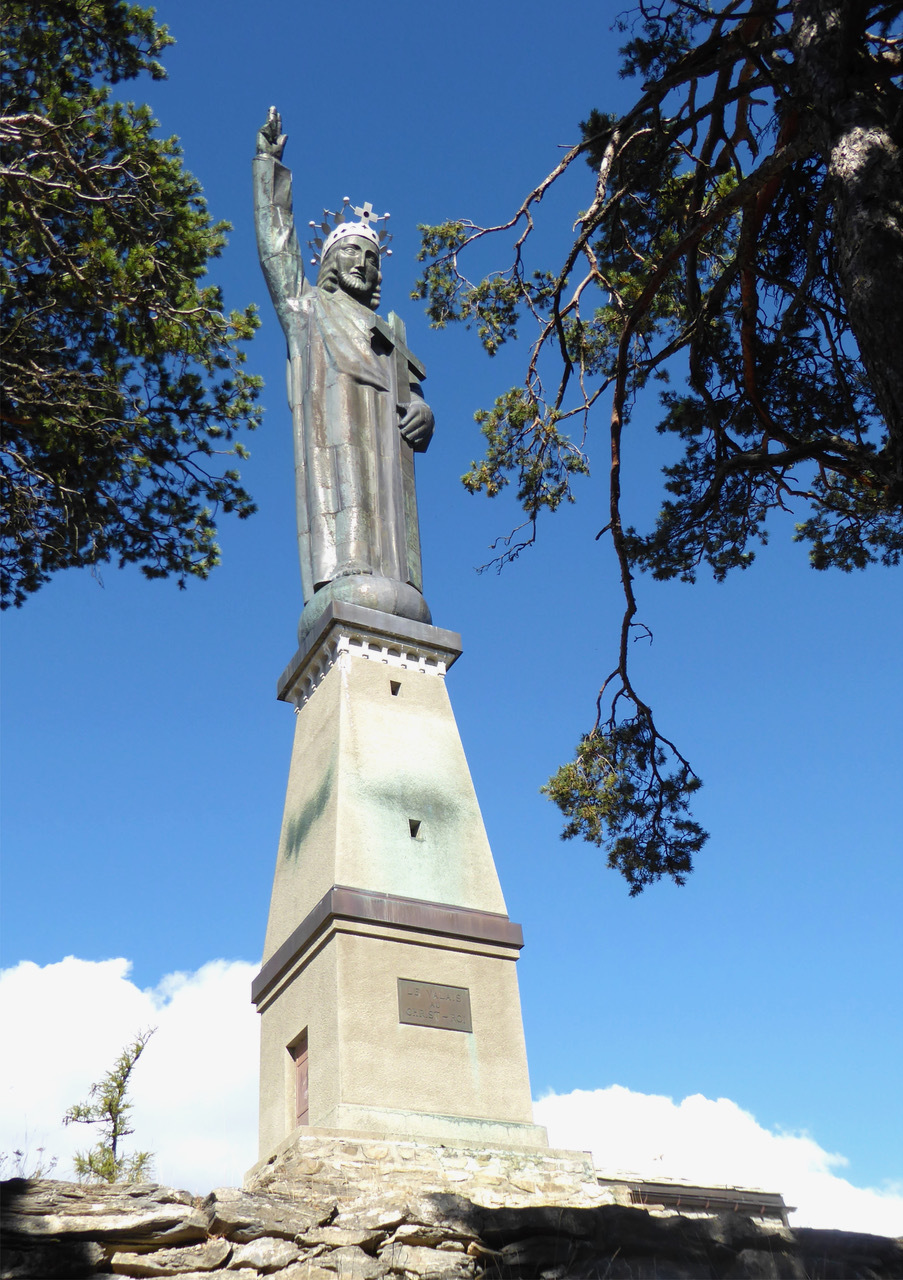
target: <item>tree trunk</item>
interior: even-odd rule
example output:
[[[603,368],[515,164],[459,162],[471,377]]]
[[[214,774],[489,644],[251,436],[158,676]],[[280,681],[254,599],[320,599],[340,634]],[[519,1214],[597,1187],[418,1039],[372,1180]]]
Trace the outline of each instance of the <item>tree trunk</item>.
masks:
[[[877,80],[875,62],[864,41],[869,6],[858,0],[798,0],[791,34],[800,104],[810,106],[809,120],[825,162],[833,212],[837,268],[850,323],[881,412],[887,424],[889,441],[880,470],[894,500],[903,503],[903,122],[903,95],[888,77]]]

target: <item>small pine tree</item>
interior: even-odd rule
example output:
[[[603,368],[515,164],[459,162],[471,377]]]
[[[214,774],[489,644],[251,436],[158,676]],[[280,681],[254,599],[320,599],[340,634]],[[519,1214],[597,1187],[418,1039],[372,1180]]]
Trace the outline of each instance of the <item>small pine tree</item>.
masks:
[[[79,1182],[138,1182],[148,1180],[154,1153],[142,1151],[129,1156],[122,1155],[121,1140],[134,1132],[128,1118],[133,1104],[127,1098],[128,1085],[133,1070],[156,1028],[138,1033],[133,1043],[122,1051],[111,1070],[99,1082],[91,1085],[88,1102],[72,1105],[63,1116],[63,1124],[78,1123],[103,1125],[100,1141],[87,1152],[76,1152],[74,1159],[75,1172]]]

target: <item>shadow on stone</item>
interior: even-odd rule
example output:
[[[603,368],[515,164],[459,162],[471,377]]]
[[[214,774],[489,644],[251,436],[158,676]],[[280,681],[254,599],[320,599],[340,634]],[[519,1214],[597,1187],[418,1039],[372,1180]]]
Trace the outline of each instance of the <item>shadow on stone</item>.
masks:
[[[252,1193],[220,1187],[204,1200],[174,1189],[152,1185],[89,1186],[17,1179],[2,1185],[4,1244],[1,1280],[87,1280],[109,1274],[195,1280],[255,1280],[470,1280],[903,1280],[903,1242],[864,1234],[763,1225],[740,1213],[724,1212],[702,1218],[608,1203],[586,1208],[535,1204],[525,1207],[485,1207],[462,1195],[436,1191],[410,1193],[397,1183],[368,1187],[351,1181],[328,1196],[324,1187],[297,1186],[290,1194]]]
[[[53,1236],[39,1237],[14,1228],[18,1218],[17,1210],[24,1200],[33,1184],[27,1179],[17,1178],[0,1183],[0,1211],[3,1223],[2,1263],[0,1269],[3,1280],[16,1280],[20,1277],[43,1277],[47,1280],[78,1280],[95,1274],[104,1257],[104,1250],[96,1241]]]

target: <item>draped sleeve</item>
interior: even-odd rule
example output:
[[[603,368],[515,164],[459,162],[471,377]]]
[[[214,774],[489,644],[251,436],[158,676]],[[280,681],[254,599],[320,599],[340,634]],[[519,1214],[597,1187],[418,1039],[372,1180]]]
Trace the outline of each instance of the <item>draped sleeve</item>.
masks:
[[[306,279],[302,254],[295,230],[292,200],[292,172],[272,156],[257,154],[253,161],[253,178],[255,225],[259,257],[271,298],[291,347],[292,343],[292,315],[296,313],[301,297],[310,287]]]

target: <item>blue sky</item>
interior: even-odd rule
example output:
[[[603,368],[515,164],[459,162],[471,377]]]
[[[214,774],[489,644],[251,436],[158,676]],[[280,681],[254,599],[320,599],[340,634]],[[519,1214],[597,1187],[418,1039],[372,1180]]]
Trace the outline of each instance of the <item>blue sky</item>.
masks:
[[[409,344],[425,362],[438,433],[418,472],[426,595],[436,624],[460,631],[466,648],[448,683],[511,915],[526,932],[520,982],[534,1096],[619,1086],[651,1096],[729,1098],[769,1130],[810,1134],[825,1150],[844,1154],[851,1183],[874,1188],[902,1180],[900,914],[901,610],[899,572],[815,575],[784,523],[751,570],[723,585],[636,584],[654,644],[635,648],[636,673],[664,731],[679,743],[705,781],[696,810],[712,835],[686,888],[660,885],[633,900],[594,848],[560,841],[558,813],[537,792],[591,722],[596,688],[613,663],[620,607],[615,567],[594,534],[605,523],[604,408],[597,424],[598,477],[580,483],[578,504],[545,523],[537,546],[501,575],[475,573],[493,539],[518,521],[513,500],[470,498],[457,479],[481,449],[473,412],[517,380],[526,341],[489,362],[471,334],[432,332],[409,293],[416,273],[417,224],[455,216],[501,222],[558,157],[592,107],[617,110],[631,90],[616,79],[618,37],[607,30],[619,7],[504,2],[432,10],[401,1],[381,9],[350,0],[336,17],[309,5],[190,2],[157,10],[179,41],[165,56],[169,82],[133,85],[131,94],[152,103],[165,133],[178,133],[215,216],[233,222],[229,245],[213,273],[232,307],[257,301],[264,320],[248,363],[266,379],[266,416],[242,473],[261,510],[250,522],[222,524],[223,564],[206,584],[147,583],[134,570],[63,574],[4,621],[4,965],[127,957],[139,989],[217,960],[257,962],[262,945],[293,727],[292,710],[274,699],[275,679],[293,652],[301,599],[294,540],[290,425],[284,397],[284,345],[256,262],[249,190],[254,136],[272,102],[283,112],[300,226],[346,196],[392,210],[393,254],[384,273],[383,306],[405,316]],[[643,525],[657,511],[662,450],[651,407],[636,412],[627,441],[629,518]],[[542,204],[544,243],[562,244],[593,180],[587,169]]]

